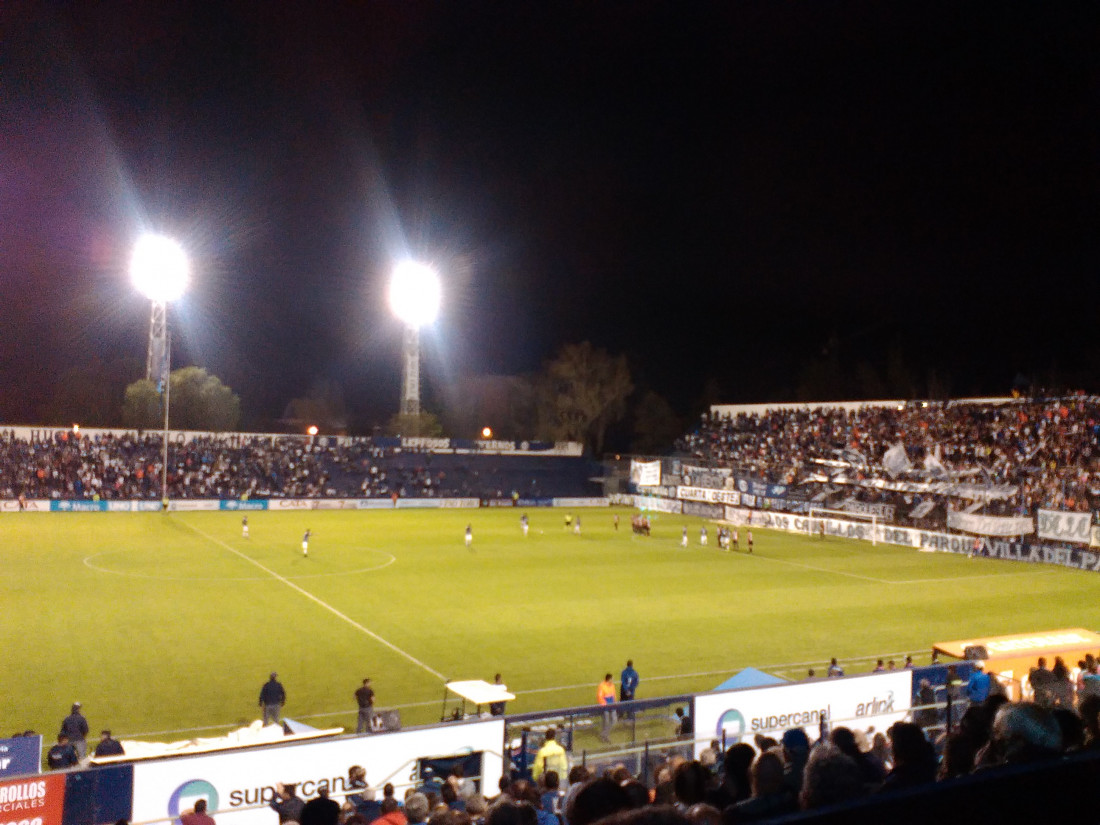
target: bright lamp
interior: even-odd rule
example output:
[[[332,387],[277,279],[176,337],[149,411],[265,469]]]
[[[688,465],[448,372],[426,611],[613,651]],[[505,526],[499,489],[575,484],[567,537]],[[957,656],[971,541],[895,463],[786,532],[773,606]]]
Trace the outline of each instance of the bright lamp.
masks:
[[[438,275],[430,266],[412,261],[403,261],[394,268],[389,290],[389,298],[391,309],[397,317],[411,327],[417,328],[432,323],[438,315],[441,301],[441,287]]]
[[[189,284],[189,264],[183,249],[175,240],[159,235],[143,235],[135,244],[130,266],[131,279],[137,291],[156,303],[169,303],[181,297]]]

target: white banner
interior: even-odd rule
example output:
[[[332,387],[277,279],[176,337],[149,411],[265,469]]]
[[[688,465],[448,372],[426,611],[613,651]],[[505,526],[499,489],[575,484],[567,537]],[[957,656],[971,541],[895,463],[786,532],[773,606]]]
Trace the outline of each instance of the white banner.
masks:
[[[133,821],[174,819],[194,806],[195,799],[207,798],[209,810],[223,825],[274,825],[278,819],[268,807],[241,810],[272,801],[276,783],[296,783],[302,799],[313,798],[321,786],[328,786],[334,795],[343,794],[349,766],[357,764],[366,768],[368,785],[379,788],[388,781],[399,787],[411,783],[420,758],[483,752],[482,788],[493,793],[502,774],[501,744],[505,733],[502,718],[405,731],[238,750],[232,752],[141,762],[134,765]]]
[[[16,500],[4,500],[0,501],[0,512],[15,512],[19,511],[30,512],[50,512],[50,506],[49,500],[40,500],[36,499],[23,502],[23,506],[20,506],[20,502]]]
[[[1042,509],[1038,510],[1038,538],[1086,544],[1090,543],[1091,537],[1092,516],[1090,512],[1082,513],[1057,511]]]
[[[590,498],[580,497],[572,498],[556,498],[552,499],[552,507],[578,508],[587,507],[606,507],[610,505],[609,499],[605,497],[594,497]]]
[[[633,505],[640,510],[677,514],[682,513],[682,505],[680,501],[657,496],[643,495],[639,495],[634,497]]]
[[[893,521],[896,507],[892,504],[863,502],[852,500],[847,500],[842,503],[839,509],[854,513],[872,516],[885,521]]]
[[[271,498],[268,503],[268,510],[306,510],[313,509],[313,501],[308,499],[281,499]]]
[[[882,732],[896,721],[904,720],[911,706],[912,674],[909,669],[843,678],[823,679],[766,687],[696,695],[694,702],[696,757],[713,738],[725,741],[726,748],[745,738],[750,741],[757,732],[779,739],[784,730],[803,727],[812,741],[818,739],[820,723],[864,729],[871,725]]]
[[[1100,546],[1100,526],[1093,526],[1091,529],[1091,535],[1090,546],[1095,548]]]
[[[661,482],[661,463],[659,460],[647,461],[639,461],[632,458],[630,468],[630,480],[635,484],[641,486],[659,486]]]
[[[978,515],[959,512],[947,512],[947,525],[952,528],[979,535],[1004,536],[1028,535],[1034,533],[1034,525],[1031,519],[1026,517],[1017,517]]]
[[[683,486],[677,486],[676,491],[676,497],[682,500],[697,501],[738,506],[741,502],[742,494],[734,490],[728,490]]]
[[[220,500],[199,500],[183,499],[179,500],[170,501],[169,506],[169,511],[216,511],[220,509]]]

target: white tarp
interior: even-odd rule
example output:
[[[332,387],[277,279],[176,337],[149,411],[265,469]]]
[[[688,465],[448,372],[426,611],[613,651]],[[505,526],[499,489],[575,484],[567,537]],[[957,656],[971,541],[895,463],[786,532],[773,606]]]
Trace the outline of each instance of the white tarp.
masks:
[[[1028,535],[1034,532],[1034,524],[1031,518],[1025,517],[980,515],[958,512],[948,512],[947,517],[947,523],[948,527],[974,534],[994,536],[1007,536]]]

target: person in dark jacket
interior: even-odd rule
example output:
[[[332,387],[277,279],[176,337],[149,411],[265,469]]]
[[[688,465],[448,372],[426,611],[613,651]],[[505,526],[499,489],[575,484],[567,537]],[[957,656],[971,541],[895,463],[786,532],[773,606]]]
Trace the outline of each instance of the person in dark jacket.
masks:
[[[299,822],[303,825],[337,825],[340,814],[340,805],[329,797],[329,789],[325,786],[318,788],[318,796],[305,803],[301,811]]]
[[[278,813],[280,824],[292,821],[300,823],[305,802],[296,795],[296,784],[277,783],[276,794],[269,806]]]
[[[101,739],[94,751],[95,757],[118,756],[124,755],[124,750],[122,744],[117,740],[112,737],[110,729],[101,731]]]
[[[69,742],[75,749],[79,759],[83,760],[86,755],[86,738],[89,731],[88,722],[81,712],[81,702],[74,702],[71,708],[71,712],[63,721],[59,732],[66,736]]]
[[[263,710],[263,724],[279,723],[281,710],[285,704],[286,696],[284,688],[277,680],[277,674],[272,672],[268,681],[262,686],[259,697],[259,705]]]
[[[79,759],[77,753],[65,734],[59,734],[55,745],[50,748],[47,754],[47,765],[52,770],[64,769],[77,766]]]

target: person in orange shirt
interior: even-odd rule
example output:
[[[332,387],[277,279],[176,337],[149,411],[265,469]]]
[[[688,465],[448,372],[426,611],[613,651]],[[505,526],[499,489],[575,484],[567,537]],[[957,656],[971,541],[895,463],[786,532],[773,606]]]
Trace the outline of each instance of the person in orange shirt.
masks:
[[[611,673],[607,673],[603,681],[597,686],[597,703],[606,708],[603,713],[603,726],[600,739],[605,742],[609,742],[611,729],[616,721],[616,713],[613,706],[617,699],[616,690]]]

